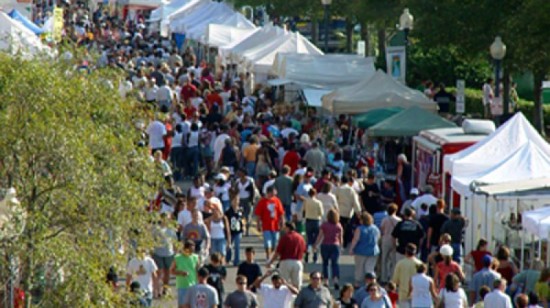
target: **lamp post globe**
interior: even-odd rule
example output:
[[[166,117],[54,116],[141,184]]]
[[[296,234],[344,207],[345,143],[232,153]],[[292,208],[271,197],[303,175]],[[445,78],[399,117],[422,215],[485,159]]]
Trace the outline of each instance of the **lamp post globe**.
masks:
[[[332,4],[332,0],[321,0],[322,5],[327,6],[325,5],[330,5]]]
[[[491,43],[490,49],[490,53],[493,59],[497,60],[501,60],[505,57],[506,53],[506,46],[503,42],[500,36],[497,36],[492,44]]]
[[[414,22],[414,18],[412,14],[410,12],[408,8],[404,8],[403,12],[400,17],[399,29],[402,30],[412,30],[413,28]]]

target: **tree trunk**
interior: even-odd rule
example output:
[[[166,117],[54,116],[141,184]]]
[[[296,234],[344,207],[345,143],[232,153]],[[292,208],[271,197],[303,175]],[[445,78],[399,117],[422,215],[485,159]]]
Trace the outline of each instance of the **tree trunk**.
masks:
[[[346,52],[348,53],[352,53],[353,51],[353,28],[354,26],[350,18],[346,18]]]
[[[370,39],[369,35],[368,26],[367,22],[363,21],[360,24],[361,29],[360,34],[361,39],[365,41],[365,54],[367,57],[370,56],[370,49],[371,51],[370,44]]]
[[[379,64],[380,66],[385,68],[386,66],[385,62],[386,54],[385,56],[386,50],[386,29],[382,27],[378,29],[378,49],[379,55],[378,53],[379,60]]]
[[[534,125],[537,130],[541,135],[545,136],[544,117],[543,111],[542,92],[542,81],[544,80],[545,74],[542,72],[534,72]]]

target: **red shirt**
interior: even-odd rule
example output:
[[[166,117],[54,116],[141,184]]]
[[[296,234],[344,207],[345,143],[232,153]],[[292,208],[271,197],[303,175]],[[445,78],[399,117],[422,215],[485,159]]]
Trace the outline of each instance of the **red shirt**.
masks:
[[[289,151],[284,155],[283,162],[283,166],[288,165],[290,169],[291,169],[290,174],[294,174],[294,173],[298,168],[298,164],[300,160],[300,155],[295,151]]]
[[[206,99],[208,108],[210,111],[215,103],[216,105],[217,103],[219,112],[223,115],[224,113],[223,104],[223,100],[219,94],[215,92],[213,93],[208,95]]]
[[[193,85],[188,83],[183,86],[181,90],[181,97],[182,97],[184,102],[191,98],[196,97],[197,92],[197,88]]]
[[[165,145],[163,153],[163,159],[166,160],[168,159],[171,149],[172,143],[172,138],[171,134],[172,130],[172,125],[168,122],[165,123],[166,130],[168,133],[163,137]]]
[[[305,242],[303,236],[293,230],[292,232],[286,233],[280,240],[276,251],[280,256],[280,260],[302,260],[304,254],[306,250]]]
[[[271,198],[262,198],[258,203],[255,210],[255,215],[261,219],[262,231],[279,231],[279,224],[280,220],[284,213],[284,209],[281,202],[278,197],[275,196]]]
[[[184,112],[189,120],[190,119],[191,119],[197,110],[193,105],[189,105],[189,106],[184,107]]]
[[[486,255],[491,255],[491,252],[487,251],[477,250],[475,250],[470,253],[474,259],[475,269],[476,272],[480,271],[484,266],[483,261],[483,257]]]

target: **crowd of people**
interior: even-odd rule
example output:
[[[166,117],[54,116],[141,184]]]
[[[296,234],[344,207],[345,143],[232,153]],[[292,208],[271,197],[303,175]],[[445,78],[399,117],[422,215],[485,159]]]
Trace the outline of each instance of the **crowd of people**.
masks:
[[[475,250],[465,254],[463,250],[463,232],[468,222],[458,208],[450,208],[434,195],[431,187],[414,188],[411,183],[411,166],[405,154],[396,155],[396,180],[379,178],[380,156],[361,130],[352,130],[351,120],[345,116],[327,119],[317,116],[315,112],[277,101],[276,94],[271,88],[253,84],[250,75],[234,65],[217,66],[199,58],[192,47],[178,48],[175,42],[149,30],[141,14],[129,22],[114,18],[102,6],[89,18],[85,10],[79,7],[67,9],[65,34],[89,50],[100,52],[100,59],[85,58],[80,64],[93,69],[110,66],[124,71],[127,77],[117,83],[120,96],[137,99],[154,117],[137,125],[143,137],[137,146],[149,150],[163,184],[147,208],[152,217],[155,248],[151,251],[138,247],[136,255],[128,262],[126,282],[129,289],[139,294],[139,305],[147,306],[170,291],[170,277],[175,275],[178,307],[257,307],[261,301],[263,307],[354,307],[358,308],[397,307],[531,307],[546,306],[550,295],[550,272],[538,258],[528,270],[519,272],[507,246],[497,247],[495,258],[490,251],[491,243],[481,240]],[[255,236],[254,227],[263,240],[267,260],[257,260],[254,247],[240,248],[243,236]],[[340,274],[340,258],[344,253],[354,257],[354,281],[344,281]],[[322,270],[309,273],[309,285],[303,286],[305,265],[321,262]],[[228,293],[224,286],[228,280],[235,281],[236,291]],[[237,277],[227,277],[228,266],[237,267]],[[187,191],[181,191],[181,182],[193,181]],[[464,272],[467,265],[474,267],[471,278]]]

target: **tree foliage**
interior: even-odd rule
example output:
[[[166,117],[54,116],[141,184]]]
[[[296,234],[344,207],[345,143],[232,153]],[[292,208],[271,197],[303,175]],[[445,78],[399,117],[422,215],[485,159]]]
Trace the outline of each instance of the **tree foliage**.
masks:
[[[43,294],[41,304],[48,307],[88,307],[115,302],[120,299],[105,282],[105,274],[110,266],[126,264],[127,255],[116,252],[120,246],[126,246],[133,229],[144,230],[148,224],[144,209],[153,191],[154,181],[149,171],[153,169],[145,153],[136,151],[135,142],[139,135],[132,123],[138,117],[143,116],[131,101],[123,100],[107,81],[117,78],[116,72],[106,70],[87,74],[76,71],[70,64],[54,61],[25,61],[0,54],[0,136],[0,187],[16,187],[22,205],[27,213],[26,227],[22,235],[13,243],[4,243],[0,275],[7,275],[6,255],[17,260],[25,290]],[[142,237],[145,244],[148,232],[144,232]]]

